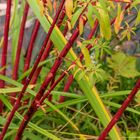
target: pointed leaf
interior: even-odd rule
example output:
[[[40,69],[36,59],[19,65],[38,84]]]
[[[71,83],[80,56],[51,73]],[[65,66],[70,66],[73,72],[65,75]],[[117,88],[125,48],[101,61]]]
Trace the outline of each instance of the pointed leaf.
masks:
[[[70,20],[72,18],[73,6],[73,0],[66,0],[65,2],[65,6],[66,14]]]

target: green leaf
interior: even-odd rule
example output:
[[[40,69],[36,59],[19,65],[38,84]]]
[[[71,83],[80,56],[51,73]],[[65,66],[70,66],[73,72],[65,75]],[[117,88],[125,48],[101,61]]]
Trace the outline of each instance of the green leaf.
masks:
[[[109,40],[111,37],[111,31],[110,20],[109,15],[105,8],[104,9],[104,5],[103,7],[99,2],[97,6],[98,7],[94,7],[98,10],[93,9],[95,10],[93,10],[95,14],[99,21],[100,28],[101,36],[105,37],[105,39]]]
[[[73,28],[79,17],[84,8],[83,7],[79,9],[73,14],[71,21],[71,25],[72,27]]]
[[[92,63],[91,60],[90,56],[89,51],[83,44],[81,47],[82,54],[83,53],[86,67],[89,67],[91,64]]]
[[[131,56],[127,56],[123,53],[119,52],[120,53],[113,54],[112,57],[107,59],[108,63],[109,63],[109,67],[113,69],[117,74],[127,78],[133,78],[140,75],[140,73],[137,71],[136,66],[136,58]]]
[[[135,23],[135,27],[136,26],[140,23],[140,11],[139,9],[137,16]]]
[[[87,15],[88,21],[91,27],[93,27],[94,23],[93,16],[93,7],[90,3],[88,6],[88,10]]]
[[[140,1],[138,0],[134,0],[132,4],[131,3],[131,7],[135,7],[136,5],[140,4]]]

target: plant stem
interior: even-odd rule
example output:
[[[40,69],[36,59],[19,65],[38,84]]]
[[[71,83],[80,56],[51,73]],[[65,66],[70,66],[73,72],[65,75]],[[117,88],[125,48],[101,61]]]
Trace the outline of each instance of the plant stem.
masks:
[[[47,35],[47,37],[42,48],[41,49],[37,58],[34,65],[32,70],[28,77],[26,78],[25,83],[23,86],[23,87],[20,93],[19,92],[19,97],[17,99],[11,112],[10,113],[10,114],[7,119],[6,123],[3,129],[2,128],[2,132],[0,136],[0,140],[2,140],[3,139],[10,124],[12,119],[13,118],[15,113],[20,105],[20,102],[30,82],[33,75],[36,70],[37,67],[39,63],[43,53],[45,49],[46,45],[48,42],[51,34],[54,28],[58,18],[59,18],[59,16],[65,2],[65,0],[62,0],[58,10],[54,18],[53,23],[52,23]]]
[[[129,104],[133,99],[136,94],[140,88],[140,79],[139,79],[136,84],[134,88],[133,88],[131,92],[125,100],[122,105],[113,117],[107,126],[103,131],[99,137],[98,140],[104,140],[107,135],[112,128],[116,123],[122,115],[125,110]]]
[[[94,35],[97,29],[98,25],[99,24],[97,19],[96,18],[93,28],[88,36],[88,39],[91,39]]]
[[[6,66],[7,56],[8,41],[9,26],[10,24],[10,18],[11,4],[11,0],[7,0],[6,16],[5,19],[4,34],[4,39],[2,52],[1,63],[1,68],[5,67]],[[0,88],[4,87],[5,82],[2,80],[0,80]],[[4,69],[0,71],[0,74],[5,75],[6,73],[6,68],[4,68]]]
[[[73,75],[71,73],[68,78],[66,83],[65,84],[63,91],[66,92],[68,91],[74,79]],[[60,96],[60,98],[58,102],[60,103],[64,102],[65,98],[65,96]]]
[[[36,19],[34,27],[32,33],[28,48],[27,53],[25,60],[24,67],[24,72],[26,72],[29,68],[32,54],[34,43],[37,36],[38,31],[40,26],[40,22]],[[23,85],[25,82],[25,77],[23,80]]]
[[[50,40],[49,40],[46,47],[44,52],[42,56],[40,61],[44,61],[49,55],[49,53],[53,44],[54,43]],[[31,81],[31,84],[35,84],[37,80],[37,78],[38,78],[40,73],[42,69],[42,66],[38,68],[34,74]],[[60,13],[60,17],[58,21],[57,26],[60,27],[62,23],[65,16],[65,11],[63,8],[61,15]]]
[[[3,67],[7,66],[6,65],[7,57],[8,41],[8,35],[9,31],[10,19],[11,4],[12,0],[7,0],[6,15],[5,19],[4,34],[4,38],[2,51],[1,64],[1,68],[4,68],[3,70],[1,72],[0,70],[0,74],[5,75],[6,73],[6,68]],[[3,88],[5,86],[5,82],[2,80],[0,80],[0,88]],[[0,102],[0,113],[2,113],[3,105],[1,99]]]
[[[26,22],[29,9],[29,6],[27,2],[26,3],[24,9],[24,11],[22,21],[21,23],[19,36],[17,49],[16,54],[16,55],[13,71],[12,78],[15,80],[17,80],[18,76],[19,64],[20,60],[20,56],[23,42],[24,34],[25,26]],[[13,98],[11,98],[11,103],[14,104],[15,103],[15,99]],[[9,96],[16,97],[16,93],[11,93],[11,95]]]
[[[43,102],[48,96],[51,92],[56,86],[64,77],[66,74],[66,72],[63,72],[57,80],[55,81],[47,92],[48,93],[45,93],[39,102],[38,106],[39,104],[38,108],[41,104],[42,105]]]
[[[19,63],[20,59],[21,50],[23,42],[24,33],[26,21],[27,21],[27,17],[29,9],[29,6],[27,2],[26,3],[24,8],[24,12],[21,24],[20,29],[20,31],[19,36],[17,49],[16,54],[15,62],[13,71],[13,75],[12,75],[14,80],[17,80],[18,76]]]
[[[39,20],[37,19],[36,18],[34,26],[30,40],[28,47],[27,52],[25,59],[24,66],[24,70],[23,71],[25,72],[29,69],[32,55],[32,53],[35,41],[39,30],[40,24]],[[29,101],[29,98],[28,100],[27,98],[26,103],[22,104],[24,105],[27,105]],[[26,76],[22,81],[23,85],[25,82]]]

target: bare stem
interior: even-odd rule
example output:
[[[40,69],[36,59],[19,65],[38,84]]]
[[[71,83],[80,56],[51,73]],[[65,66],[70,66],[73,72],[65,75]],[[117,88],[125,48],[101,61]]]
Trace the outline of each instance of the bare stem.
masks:
[[[10,20],[11,2],[13,0],[7,0],[6,15],[5,19],[4,34],[4,39],[2,51],[1,64],[1,68],[5,68],[1,71],[0,70],[0,74],[5,75],[6,73],[6,68],[3,67],[6,67],[7,55],[8,41],[8,36],[9,30]],[[3,88],[5,85],[5,81],[1,80],[0,81],[0,88]],[[0,114],[2,112],[3,106],[1,99],[0,102]]]
[[[23,42],[24,34],[25,26],[26,22],[29,9],[29,6],[27,2],[26,3],[24,9],[24,11],[22,21],[21,23],[19,36],[17,49],[16,54],[16,55],[13,71],[13,75],[12,76],[14,80],[17,80],[18,76],[19,64],[20,60],[20,56]],[[13,98],[11,98],[11,103],[14,104],[15,103],[15,99]],[[11,95],[9,96],[16,97],[16,93],[11,93]]]
[[[68,78],[66,83],[65,84],[63,91],[66,92],[68,91],[74,79],[72,74],[70,74]],[[60,96],[60,98],[58,102],[60,103],[64,102],[65,98],[65,96]]]
[[[25,26],[27,19],[28,12],[29,10],[29,6],[27,2],[26,3],[24,8],[24,12],[21,24],[20,29],[20,31],[19,36],[17,49],[16,54],[15,62],[13,71],[13,75],[12,75],[14,80],[17,80],[18,76],[18,72],[19,66],[20,56],[22,47],[24,34]]]
[[[40,26],[40,22],[36,19],[34,27],[32,33],[28,48],[27,53],[25,60],[24,67],[24,72],[25,72],[29,69],[30,65],[31,58],[32,54],[32,51],[34,46],[35,40],[37,36],[38,31]],[[25,79],[23,79],[23,83],[25,83]]]

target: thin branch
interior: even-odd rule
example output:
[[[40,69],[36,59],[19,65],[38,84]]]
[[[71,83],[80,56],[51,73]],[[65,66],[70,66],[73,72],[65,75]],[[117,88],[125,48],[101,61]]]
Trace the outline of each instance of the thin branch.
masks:
[[[23,16],[20,28],[20,31],[19,36],[17,49],[16,54],[14,66],[13,71],[12,78],[15,80],[17,80],[18,76],[19,65],[21,52],[23,41],[24,36],[25,26],[27,19],[28,12],[29,10],[29,6],[27,2],[25,4]],[[15,97],[16,97],[16,93],[11,93],[11,98],[12,96],[11,101],[11,103],[14,104],[15,102],[14,96]]]
[[[4,38],[2,51],[1,62],[1,68],[5,68],[4,69],[0,71],[0,74],[5,75],[6,73],[6,67],[5,69],[7,61],[7,56],[8,42],[8,36],[10,23],[11,5],[12,0],[7,0],[6,15],[5,19],[4,34]],[[1,80],[0,81],[0,88],[3,88],[5,85],[5,81]],[[3,106],[1,99],[0,102],[0,114],[2,112]]]

